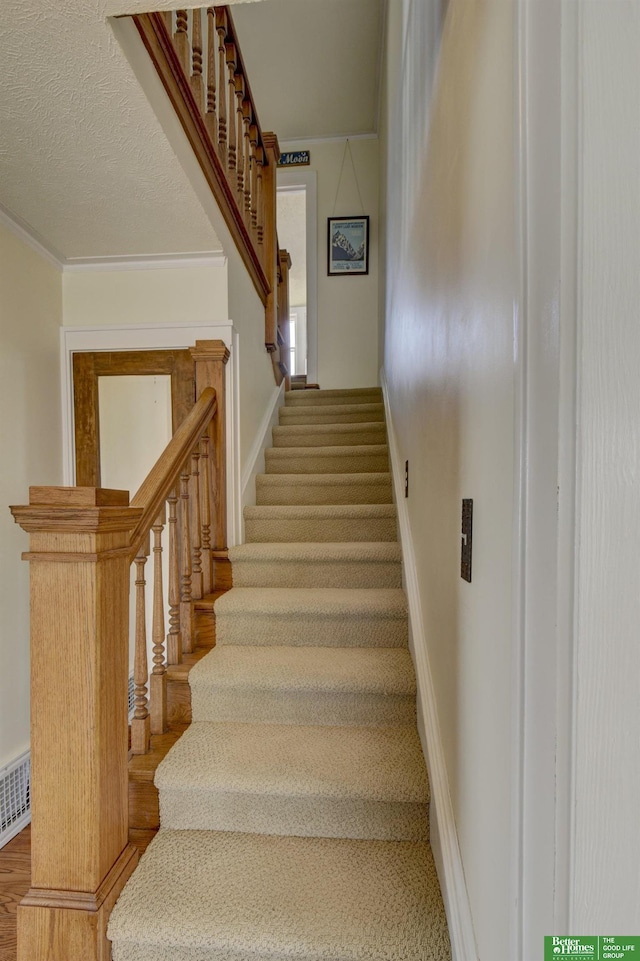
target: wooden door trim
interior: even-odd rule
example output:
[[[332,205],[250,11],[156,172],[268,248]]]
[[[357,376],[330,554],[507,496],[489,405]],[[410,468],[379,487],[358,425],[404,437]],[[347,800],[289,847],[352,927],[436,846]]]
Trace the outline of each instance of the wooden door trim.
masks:
[[[188,349],[158,349],[154,350],[131,350],[74,352],[72,356],[73,400],[75,447],[76,486],[100,487],[100,442],[98,404],[98,378],[102,376],[145,375],[171,375],[172,428],[174,432],[190,411],[195,401],[195,372],[192,358]]]

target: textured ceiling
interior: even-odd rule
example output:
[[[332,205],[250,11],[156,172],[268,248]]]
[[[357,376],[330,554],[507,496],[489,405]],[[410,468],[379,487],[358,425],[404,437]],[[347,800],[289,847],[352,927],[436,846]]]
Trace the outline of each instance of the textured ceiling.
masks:
[[[233,15],[263,130],[275,130],[281,142],[377,132],[378,79],[383,7],[382,0],[264,0],[260,3],[244,4],[234,8]]]
[[[108,23],[108,16],[176,7],[173,0],[21,0],[0,21],[0,204],[61,260],[202,253],[221,249],[219,241]],[[376,127],[382,0],[234,0],[234,17],[263,128],[275,130],[281,141],[374,132]]]
[[[105,18],[115,5],[93,0],[20,0],[0,22],[0,202],[62,259],[204,252],[221,248],[215,234]]]

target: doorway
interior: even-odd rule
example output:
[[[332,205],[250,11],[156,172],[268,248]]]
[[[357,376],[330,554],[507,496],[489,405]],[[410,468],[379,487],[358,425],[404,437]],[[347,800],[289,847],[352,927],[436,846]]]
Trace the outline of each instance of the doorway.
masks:
[[[155,462],[177,428],[190,411],[195,401],[195,383],[193,362],[189,350],[143,350],[139,351],[118,351],[78,352],[73,354],[73,391],[76,485],[100,488],[107,480],[103,466],[114,484],[116,478],[121,484],[131,478],[125,486],[133,495],[132,485],[145,479],[119,470],[118,459],[126,460],[130,468],[139,461],[148,470]],[[128,432],[136,449],[126,452],[121,446],[118,452],[112,428],[118,419],[130,426],[142,422],[141,430]],[[168,437],[164,436],[161,420],[170,420]],[[152,436],[145,428],[144,421],[157,427]],[[161,413],[162,407],[170,408],[170,417]],[[159,432],[159,441],[154,445],[154,437]],[[101,464],[107,454],[108,464]],[[106,428],[101,432],[101,420]]]
[[[317,221],[316,172],[303,168],[285,168],[277,171],[277,224],[279,245],[288,251],[291,257],[292,265],[289,275],[290,335],[292,362],[292,373],[299,376],[306,375],[308,382],[317,381]]]

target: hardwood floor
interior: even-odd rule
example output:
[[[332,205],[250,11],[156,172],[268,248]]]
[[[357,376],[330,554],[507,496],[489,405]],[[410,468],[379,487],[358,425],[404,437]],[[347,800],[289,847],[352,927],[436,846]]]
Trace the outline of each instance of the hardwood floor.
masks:
[[[16,961],[16,906],[30,887],[30,826],[28,826],[0,850],[0,961]]]

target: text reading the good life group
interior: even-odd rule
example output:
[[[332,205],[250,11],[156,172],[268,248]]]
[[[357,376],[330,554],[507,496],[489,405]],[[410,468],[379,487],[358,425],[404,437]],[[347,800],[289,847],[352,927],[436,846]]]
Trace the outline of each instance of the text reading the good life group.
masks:
[[[623,961],[627,959],[640,961],[640,937],[588,936],[579,937],[575,936],[546,936],[544,940],[544,961],[554,961],[561,958],[571,958],[575,961]]]

